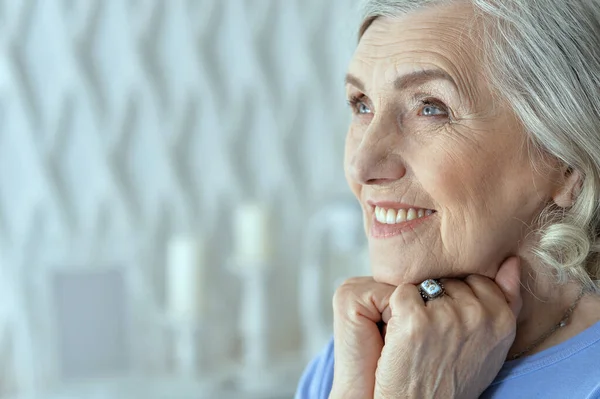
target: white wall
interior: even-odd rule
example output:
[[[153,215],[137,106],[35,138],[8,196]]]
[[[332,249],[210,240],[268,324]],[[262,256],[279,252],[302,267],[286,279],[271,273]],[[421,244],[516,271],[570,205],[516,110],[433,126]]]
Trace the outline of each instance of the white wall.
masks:
[[[343,91],[343,75],[354,45],[357,17],[352,0],[8,0],[0,3],[0,397],[49,397],[48,392],[63,392],[67,383],[135,375],[139,382],[163,379],[170,374],[168,329],[161,322],[165,299],[165,247],[171,237],[185,233],[201,235],[208,246],[209,334],[202,339],[212,370],[233,370],[239,359],[238,321],[240,281],[225,265],[232,252],[233,211],[242,201],[257,200],[269,208],[276,219],[273,241],[276,251],[269,292],[273,352],[276,359],[297,353],[305,337],[299,330],[297,285],[304,252],[307,220],[332,199],[349,197],[342,171],[343,141],[348,118]],[[93,396],[93,388],[72,397],[117,397],[116,393]],[[147,397],[129,390],[118,397]],[[328,309],[328,296],[318,299]]]

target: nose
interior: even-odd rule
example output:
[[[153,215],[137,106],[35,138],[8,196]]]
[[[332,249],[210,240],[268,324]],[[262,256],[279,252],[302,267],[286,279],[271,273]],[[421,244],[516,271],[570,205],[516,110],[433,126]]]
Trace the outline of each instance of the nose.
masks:
[[[376,126],[372,124],[363,137],[358,146],[350,150],[349,157],[349,175],[351,179],[360,184],[365,185],[384,185],[392,183],[404,177],[406,173],[406,167],[403,157],[399,154],[400,144],[399,137],[393,129],[387,129],[383,126]]]

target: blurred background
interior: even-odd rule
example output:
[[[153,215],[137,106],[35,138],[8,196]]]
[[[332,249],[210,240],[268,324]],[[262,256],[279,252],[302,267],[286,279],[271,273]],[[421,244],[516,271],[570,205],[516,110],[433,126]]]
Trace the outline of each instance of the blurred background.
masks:
[[[360,211],[347,188],[343,172],[343,142],[349,117],[343,90],[343,76],[354,47],[359,20],[354,0],[0,0],[0,398],[291,398],[305,363],[328,342],[331,332],[331,296],[337,283],[347,276],[367,273]]]

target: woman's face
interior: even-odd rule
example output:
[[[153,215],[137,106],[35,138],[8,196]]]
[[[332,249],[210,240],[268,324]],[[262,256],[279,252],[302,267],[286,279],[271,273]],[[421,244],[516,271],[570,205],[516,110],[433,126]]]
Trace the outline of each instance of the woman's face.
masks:
[[[466,4],[418,11],[398,19],[382,18],[375,21],[362,37],[349,68],[346,91],[354,113],[347,137],[345,159],[346,175],[352,190],[362,205],[365,228],[368,237],[372,270],[376,280],[390,284],[419,283],[427,278],[456,277],[477,273],[493,277],[499,265],[507,256],[518,253],[531,224],[554,195],[562,173],[548,163],[532,158],[535,152],[529,153],[523,129],[507,106],[494,99],[484,76],[479,43],[469,36],[472,11]]]

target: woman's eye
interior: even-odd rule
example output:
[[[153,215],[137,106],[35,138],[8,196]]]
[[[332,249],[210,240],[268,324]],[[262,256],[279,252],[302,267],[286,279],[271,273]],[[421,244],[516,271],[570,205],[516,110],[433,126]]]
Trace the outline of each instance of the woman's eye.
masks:
[[[362,101],[358,103],[357,108],[357,112],[360,114],[368,114],[372,112],[369,107]]]
[[[349,106],[350,106],[354,113],[361,115],[371,114],[372,112],[371,108],[369,106],[365,101],[360,98],[352,97],[348,102]]]
[[[446,110],[444,108],[433,103],[428,101],[424,101],[422,102],[423,106],[421,109],[420,114],[423,116],[435,116],[446,115],[448,114]]]

